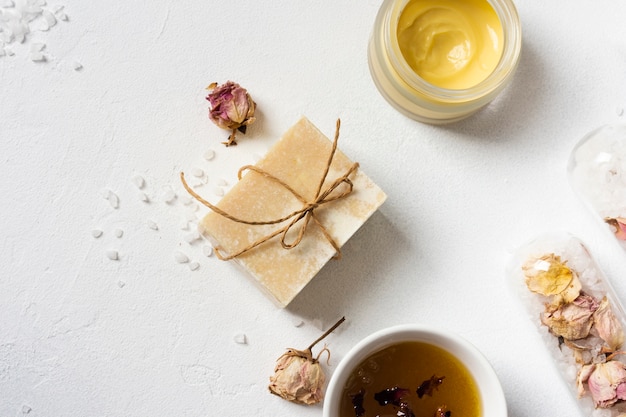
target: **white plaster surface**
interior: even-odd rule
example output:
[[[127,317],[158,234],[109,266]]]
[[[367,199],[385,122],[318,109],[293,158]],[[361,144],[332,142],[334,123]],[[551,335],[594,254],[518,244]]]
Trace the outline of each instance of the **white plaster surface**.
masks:
[[[451,126],[435,127],[408,120],[388,105],[376,91],[367,68],[366,45],[380,1],[120,1],[51,0],[46,7],[63,6],[67,17],[45,31],[33,30],[23,42],[4,45],[10,53],[0,56],[0,197],[0,417],[235,416],[321,416],[321,406],[305,407],[286,402],[266,391],[275,360],[288,347],[303,349],[343,314],[348,320],[326,340],[332,353],[328,375],[351,346],[374,330],[399,323],[424,322],[452,330],[475,344],[492,363],[504,386],[511,417],[576,416],[578,410],[535,330],[506,286],[504,270],[512,250],[536,235],[551,230],[568,230],[586,242],[622,299],[626,300],[626,254],[572,192],[565,176],[570,149],[586,132],[604,123],[626,121],[626,3],[614,0],[517,1],[524,32],[524,51],[514,82],[495,102],[475,116]],[[178,172],[202,169],[207,182],[197,189],[214,202],[235,183],[237,167],[257,160],[303,114],[330,136],[337,118],[343,120],[340,146],[389,196],[387,202],[345,246],[343,260],[329,263],[287,309],[278,309],[231,263],[218,261],[193,234],[195,221],[206,212],[190,203],[178,181]],[[231,79],[248,88],[258,105],[258,120],[234,148],[219,144],[228,135],[207,120],[206,85]],[[213,149],[213,160],[202,156]]]

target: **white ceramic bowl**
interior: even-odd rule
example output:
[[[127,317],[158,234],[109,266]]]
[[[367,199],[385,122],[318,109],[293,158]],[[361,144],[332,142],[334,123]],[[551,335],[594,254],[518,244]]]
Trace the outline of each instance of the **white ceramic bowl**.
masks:
[[[331,377],[326,392],[323,408],[323,417],[339,417],[342,392],[347,380],[356,365],[372,354],[391,345],[408,341],[415,341],[429,343],[445,350],[453,355],[463,363],[476,381],[481,399],[481,417],[507,417],[507,407],[505,397],[499,381],[492,367],[486,359],[474,346],[464,339],[451,333],[422,324],[407,324],[387,328],[376,332],[362,340],[348,352],[338,365]]]

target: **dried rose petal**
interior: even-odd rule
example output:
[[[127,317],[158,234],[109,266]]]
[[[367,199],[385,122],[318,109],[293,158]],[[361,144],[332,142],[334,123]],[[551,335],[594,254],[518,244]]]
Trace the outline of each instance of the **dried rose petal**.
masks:
[[[432,396],[433,392],[443,383],[445,376],[437,377],[434,375],[429,379],[422,382],[416,391],[419,398],[421,398],[425,395]]]
[[[229,81],[222,85],[217,85],[217,83],[213,83],[207,88],[211,91],[206,98],[210,103],[211,107],[209,114],[209,118],[218,126],[224,129],[231,130],[231,134],[226,145],[236,145],[235,136],[237,130],[245,134],[247,126],[251,124],[256,120],[254,116],[256,104],[252,99],[245,88],[234,82]]]
[[[527,287],[533,292],[548,296],[555,296],[552,303],[556,305],[571,302],[578,297],[582,286],[576,274],[562,261],[560,257],[554,254],[549,254],[536,259],[532,259],[523,266]]]
[[[614,314],[609,301],[605,296],[601,301],[599,306],[594,315],[594,323],[599,336],[606,342],[611,351],[615,351],[620,348],[624,341],[624,332],[622,326],[617,318]]]
[[[374,399],[382,406],[390,404],[400,407],[402,403],[402,398],[407,395],[410,391],[408,389],[396,387],[386,389],[376,393],[375,392]]]
[[[579,396],[585,393],[583,383],[587,382],[590,393],[596,408],[608,408],[620,400],[626,400],[626,365],[618,361],[614,360],[609,362],[583,366],[579,374],[578,381],[578,386]]]
[[[606,218],[605,221],[608,224],[614,229],[614,234],[618,240],[626,240],[626,218],[616,217],[618,218]]]
[[[293,349],[289,349],[277,361],[274,375],[270,377],[270,383],[269,388],[271,392],[289,401],[309,405],[319,403],[323,398],[323,388],[325,381],[325,375],[319,362],[315,360],[310,356],[310,352],[304,352]]]
[[[592,297],[588,295],[582,294],[572,302],[558,307],[548,306],[546,311],[541,316],[541,322],[548,327],[553,334],[560,336],[567,340],[575,340],[584,338],[588,336],[594,322],[593,315],[598,307],[597,301]]]

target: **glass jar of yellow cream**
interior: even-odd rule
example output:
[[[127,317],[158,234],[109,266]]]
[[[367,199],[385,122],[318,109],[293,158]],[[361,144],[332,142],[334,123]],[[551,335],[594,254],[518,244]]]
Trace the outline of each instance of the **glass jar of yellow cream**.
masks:
[[[369,67],[375,84],[385,99],[400,112],[418,121],[435,124],[454,122],[469,116],[493,100],[511,80],[519,60],[522,40],[520,19],[512,0],[385,0],[377,15],[368,50]]]

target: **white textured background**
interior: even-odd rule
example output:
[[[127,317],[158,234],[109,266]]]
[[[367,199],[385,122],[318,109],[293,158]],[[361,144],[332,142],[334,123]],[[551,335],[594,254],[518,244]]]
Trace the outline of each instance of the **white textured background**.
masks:
[[[566,162],[571,148],[587,131],[606,123],[626,120],[626,2],[615,0],[517,0],[524,31],[523,55],[514,82],[491,106],[463,123],[438,128],[408,120],[390,107],[375,90],[367,68],[366,45],[380,1],[120,1],[49,0],[48,7],[63,5],[69,18],[46,31],[33,31],[24,42],[6,45],[13,55],[0,57],[0,197],[0,417],[231,416],[321,416],[321,406],[299,407],[268,394],[266,386],[275,360],[288,346],[302,349],[343,314],[348,321],[326,340],[333,354],[328,374],[352,345],[371,332],[390,325],[409,322],[430,323],[455,331],[473,342],[492,363],[504,386],[511,417],[577,416],[577,404],[551,364],[538,335],[507,288],[504,269],[512,250],[536,235],[551,230],[568,230],[586,241],[622,299],[626,299],[626,255],[574,195],[566,180]],[[233,185],[237,167],[263,154],[300,115],[305,115],[330,136],[337,117],[342,119],[341,149],[389,194],[388,201],[344,247],[344,260],[329,263],[286,310],[276,309],[233,264],[202,255],[203,242],[186,243],[185,221],[204,214],[187,206],[176,174],[199,166],[209,174],[209,183],[199,189],[211,200],[221,179]],[[207,119],[206,85],[233,79],[249,89],[258,105],[258,120],[232,149],[219,144],[227,136]],[[46,62],[33,62],[29,55],[33,43],[45,43]],[[142,203],[132,177],[144,176],[150,203]],[[179,250],[201,265],[196,272],[173,259]],[[107,189],[119,195],[120,207],[114,210],[101,195]],[[168,205],[162,198],[170,186],[179,196]],[[215,149],[216,159],[206,162],[201,154]],[[108,260],[106,250],[118,250],[120,260]],[[104,232],[97,240],[90,235],[95,228]],[[235,343],[238,335],[246,335],[247,344]]]

